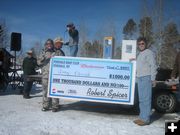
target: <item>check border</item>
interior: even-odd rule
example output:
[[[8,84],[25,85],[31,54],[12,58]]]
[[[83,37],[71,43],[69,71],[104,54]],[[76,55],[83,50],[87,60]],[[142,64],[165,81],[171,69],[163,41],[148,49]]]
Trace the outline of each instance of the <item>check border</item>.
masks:
[[[59,98],[57,97],[64,98],[73,99],[89,101],[98,102],[98,101],[103,102],[111,103],[113,102],[118,103],[122,102],[126,103],[130,103],[132,102],[131,99],[132,89],[133,73],[133,66],[134,64],[132,62],[116,60],[115,59],[111,60],[107,59],[101,59],[89,58],[73,57],[63,57],[59,56],[61,57],[54,57],[51,59],[50,66],[49,82],[48,92],[48,96],[51,97],[55,97]],[[130,79],[131,77],[130,82],[129,99],[127,101],[123,100],[110,99],[102,98],[95,98],[80,96],[73,96],[63,95],[51,94],[52,92],[52,76],[53,66],[51,66],[54,62],[55,60],[59,59],[66,61],[86,61],[101,62],[99,61],[103,62],[116,63],[128,64],[130,67]],[[132,99],[134,99],[133,97]]]

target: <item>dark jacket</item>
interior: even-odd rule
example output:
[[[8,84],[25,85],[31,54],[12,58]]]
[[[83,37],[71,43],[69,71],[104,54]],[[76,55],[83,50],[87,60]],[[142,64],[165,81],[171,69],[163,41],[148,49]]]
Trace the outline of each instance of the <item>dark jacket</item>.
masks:
[[[180,78],[180,52],[179,52],[176,57],[174,65],[172,72],[171,77],[175,77],[179,76],[179,80]]]
[[[23,66],[22,64],[24,75],[35,75],[36,73],[35,69],[37,66],[37,59],[33,57],[29,58],[27,57],[25,57],[23,61]]]
[[[78,45],[79,41],[79,34],[78,30],[74,29],[72,30],[70,30],[69,33],[70,39],[69,40],[69,44],[70,46],[74,45]]]

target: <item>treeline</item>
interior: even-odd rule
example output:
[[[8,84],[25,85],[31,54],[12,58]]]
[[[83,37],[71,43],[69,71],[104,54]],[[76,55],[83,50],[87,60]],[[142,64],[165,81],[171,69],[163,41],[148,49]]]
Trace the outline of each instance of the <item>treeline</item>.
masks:
[[[159,67],[167,69],[168,67],[168,69],[173,67],[174,60],[177,53],[177,49],[180,48],[180,35],[178,29],[177,24],[173,22],[170,22],[163,27],[164,26],[160,26],[163,28],[160,30],[158,29],[160,28],[154,27],[153,22],[151,17],[143,17],[138,24],[132,19],[129,19],[123,29],[123,38],[126,39],[136,39],[138,35],[139,36],[143,36],[147,38],[148,42],[148,46],[152,48],[156,54]]]
[[[96,24],[97,26],[95,30],[91,30],[86,21],[81,17],[77,26],[78,31],[79,29],[80,38],[78,56],[83,57],[102,58],[103,54],[103,40],[105,36],[110,36],[114,37],[115,41],[115,49],[114,58],[121,59],[121,48],[122,40],[125,39],[130,40],[128,39],[136,40],[140,36],[145,36],[148,40],[148,46],[156,53],[157,63],[160,68],[168,69],[173,67],[174,60],[177,53],[177,49],[180,48],[180,32],[179,34],[180,26],[180,12],[176,13],[173,8],[168,5],[172,2],[170,1],[169,2],[161,0],[152,0],[151,4],[146,0],[141,0],[140,13],[140,18],[129,18],[124,24],[120,24],[117,19],[112,16],[108,17],[108,15],[105,20]],[[5,48],[9,47],[10,38],[7,33],[7,26],[5,25],[5,21],[0,21],[0,47],[5,47]],[[43,43],[40,39],[40,41],[34,41],[32,47],[37,55],[40,54],[43,47]],[[165,13],[163,9],[167,8],[168,6],[169,10]],[[24,57],[24,55],[19,55],[20,58]],[[172,14],[168,15],[167,16],[167,12]],[[23,53],[23,45],[21,51]]]
[[[166,26],[161,26],[161,29],[153,23],[153,21],[151,17],[143,17],[136,23],[132,18],[127,21],[127,22],[123,28],[122,33],[122,39],[131,40],[136,40],[139,36],[143,36],[147,38],[148,42],[148,46],[155,52],[157,60],[157,63],[160,68],[168,69],[173,67],[174,60],[177,53],[177,49],[180,48],[180,35],[179,33],[177,24],[174,22],[170,22],[165,25]],[[98,34],[98,36],[96,36],[97,39],[91,42],[87,40],[87,35],[86,37],[87,29],[84,24],[84,32],[81,28],[80,31],[81,35],[83,32],[83,36],[79,38],[81,38],[81,41],[84,37],[84,42],[81,42],[80,52],[79,56],[86,57],[101,58],[103,55],[103,37],[106,35],[111,36],[115,36],[115,41],[117,36],[117,38],[121,37],[116,35],[117,31],[112,32],[112,30],[113,29],[115,29],[115,25],[111,24],[112,27],[108,27],[105,29],[101,29],[102,33]],[[121,42],[119,43],[115,42],[115,51],[114,58],[119,59],[121,58]],[[108,29],[111,32],[107,33]],[[82,26],[79,27],[82,28]]]

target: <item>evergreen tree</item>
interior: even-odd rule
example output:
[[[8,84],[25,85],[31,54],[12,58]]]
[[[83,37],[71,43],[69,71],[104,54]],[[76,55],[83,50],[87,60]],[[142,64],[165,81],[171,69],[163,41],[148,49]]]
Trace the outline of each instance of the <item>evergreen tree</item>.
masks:
[[[175,23],[171,23],[167,24],[167,26],[165,26],[163,35],[164,39],[164,43],[161,48],[159,54],[159,63],[161,68],[170,69],[174,68],[173,67],[174,61],[177,53],[175,48],[174,45],[176,45],[178,42],[179,33],[177,29],[177,27]]]
[[[127,23],[126,24],[123,29],[124,39],[133,39],[133,34],[136,32],[137,28],[136,24],[133,19],[129,19]]]
[[[163,35],[165,44],[168,45],[173,45],[178,42],[178,38],[179,34],[177,27],[178,26],[174,23],[172,22],[168,24],[166,25],[168,26],[165,26]]]

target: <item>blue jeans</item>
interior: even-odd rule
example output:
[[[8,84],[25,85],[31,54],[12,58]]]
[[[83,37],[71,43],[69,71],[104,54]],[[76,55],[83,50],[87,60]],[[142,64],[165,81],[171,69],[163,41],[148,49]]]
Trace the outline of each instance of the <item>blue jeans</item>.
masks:
[[[152,86],[151,77],[150,75],[148,76],[139,77],[137,78],[138,82],[138,89],[139,105],[140,112],[139,116],[139,119],[143,120],[145,122],[150,122],[151,109],[152,93]]]
[[[71,45],[69,46],[70,48],[70,56],[75,57],[77,56],[78,49],[78,45]]]

